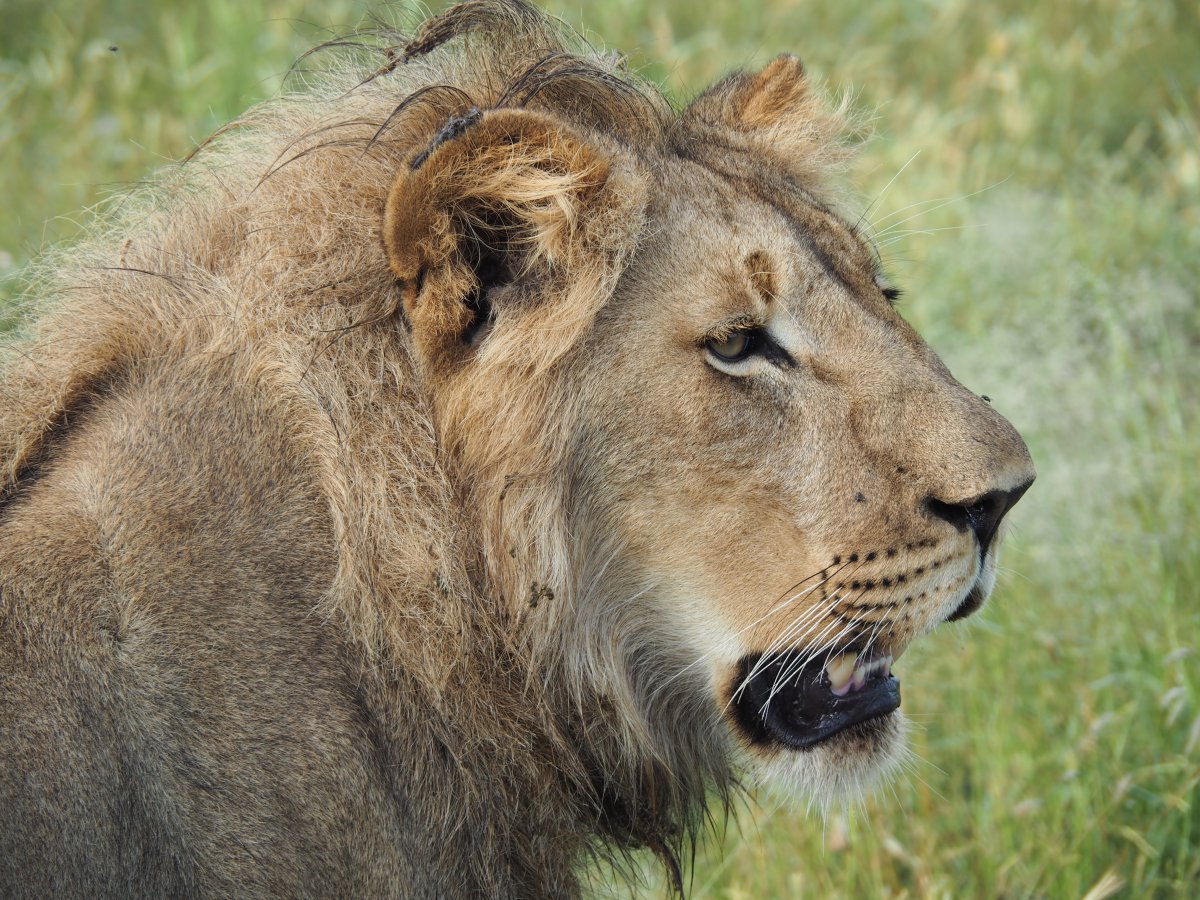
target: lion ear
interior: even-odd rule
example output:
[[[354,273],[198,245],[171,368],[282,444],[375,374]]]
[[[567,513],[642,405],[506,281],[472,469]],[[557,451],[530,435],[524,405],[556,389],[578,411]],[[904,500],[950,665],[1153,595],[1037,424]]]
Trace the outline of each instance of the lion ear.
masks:
[[[783,53],[756,73],[739,72],[729,76],[696,98],[684,111],[685,130],[702,139],[706,131],[720,130],[725,144],[731,138],[753,154],[775,160],[785,168],[802,173],[816,170],[838,154],[837,139],[845,127],[844,109],[831,110],[811,88],[803,65],[797,57]]]
[[[383,237],[389,264],[402,288],[404,303],[419,350],[425,355],[470,353],[479,345],[501,343],[501,327],[521,317],[538,330],[537,341],[507,341],[508,350],[536,344],[543,357],[577,335],[595,311],[586,307],[601,302],[605,272],[632,234],[616,234],[614,224],[638,219],[645,192],[610,155],[560,121],[536,111],[507,109],[483,113],[474,110],[450,121],[429,147],[394,178],[386,205]],[[590,283],[591,293],[577,289]],[[543,367],[546,358],[531,363]]]
[[[757,73],[736,73],[718,84],[689,107],[730,128],[746,132],[780,127],[804,114],[808,90],[807,78],[802,62],[795,56],[785,54],[777,57]]]

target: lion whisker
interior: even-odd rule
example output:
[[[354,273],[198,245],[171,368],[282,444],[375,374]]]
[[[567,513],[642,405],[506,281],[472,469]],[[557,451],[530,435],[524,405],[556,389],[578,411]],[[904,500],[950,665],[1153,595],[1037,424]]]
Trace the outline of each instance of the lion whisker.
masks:
[[[776,637],[748,672],[735,694],[735,698],[744,690],[745,686],[757,676],[762,667],[770,663],[793,643],[798,635],[802,634],[813,624],[820,621],[831,610],[847,598],[849,594],[831,596],[823,603],[810,608],[802,614]],[[823,636],[829,628],[837,625],[835,620],[819,633]]]
[[[840,595],[831,598],[826,604],[810,609],[786,630],[785,635],[773,643],[780,644],[785,640],[790,641],[813,621],[818,621],[844,598]],[[754,679],[764,662],[774,659],[775,654],[773,650],[769,650],[759,660],[743,680],[734,696],[739,696],[748,684]],[[767,701],[762,708],[764,712],[780,686],[780,678],[777,674]],[[819,636],[826,634],[830,628],[835,627],[837,623],[835,619],[819,632]]]
[[[866,206],[855,223],[853,231],[857,232],[864,220],[868,220],[868,226],[872,226],[867,218],[870,214],[886,197],[892,186],[908,167],[920,154],[922,150],[918,149],[897,171],[872,202]]]
[[[818,643],[793,661],[781,674],[781,679],[784,683],[822,653],[826,653],[826,662],[837,646],[839,641],[847,634],[853,632],[859,623],[852,621],[845,621],[843,626],[836,635],[823,643]],[[823,640],[827,634],[843,620],[834,619],[815,636],[815,643]],[[835,605],[847,600],[851,600],[861,596],[866,592],[861,590],[858,594],[852,595],[848,593],[837,598]]]
[[[779,633],[762,653],[762,658],[767,661],[792,638],[801,624],[806,622],[811,617],[824,615],[842,601],[844,597],[833,596],[826,598],[826,602],[809,608]],[[833,577],[841,573],[849,567],[850,561],[843,563],[821,583],[826,583]],[[851,577],[864,566],[866,562],[860,562],[846,574]],[[761,622],[766,617],[764,616],[757,621]]]
[[[822,617],[853,596],[860,596],[864,592],[854,595],[848,591],[841,594],[834,595],[828,598],[825,604],[812,607],[790,625],[777,637],[763,654],[764,658],[772,656],[777,649],[782,649],[784,643],[791,643],[802,627],[808,625],[814,617]],[[857,571],[865,564],[861,564],[849,574]]]
[[[803,610],[799,616],[786,627],[777,633],[775,637],[762,652],[747,677],[753,677],[761,666],[770,662],[800,628],[815,618],[819,618],[827,613],[830,608],[838,602],[835,598],[826,598],[823,602]],[[802,595],[798,595],[789,602],[794,602]],[[810,593],[811,589],[803,593]]]
[[[735,646],[737,638],[801,598],[824,585],[849,565],[848,561],[824,576],[822,580],[800,592],[787,596],[801,584],[827,572],[823,569],[801,580],[784,592],[784,599],[778,601],[765,613],[753,621],[722,640],[719,646],[702,654],[670,678],[670,682],[710,658],[718,652]]]
[[[826,639],[826,635],[842,623],[838,620],[834,619],[819,632],[815,639],[816,647],[801,654],[794,660],[780,670],[776,677],[763,708],[764,716],[771,701],[782,687],[793,677],[804,669],[809,663],[823,652],[831,652],[845,635],[854,631],[856,626],[852,623],[846,623],[833,636]]]
[[[774,660],[779,653],[786,650],[786,645],[809,625],[821,619],[841,600],[835,595],[821,604],[816,605],[802,612],[787,628],[783,629],[761,654],[744,678],[734,695],[735,699],[744,690],[745,686],[757,676],[762,668]]]
[[[887,239],[876,241],[877,248],[882,249],[914,235],[932,235],[940,232],[951,231],[960,231],[987,227],[987,223],[970,223],[966,224],[933,228],[923,228],[905,229],[897,231],[892,229],[887,230]]]
[[[957,202],[961,202],[1004,184],[1011,175],[992,184],[970,193],[963,195],[937,198],[930,200],[916,202],[893,212],[872,223],[871,227],[875,240],[879,240],[893,230],[907,222],[940,209]],[[879,225],[891,218],[906,211],[921,206],[930,206],[891,225],[882,231],[877,231]],[[928,204],[937,204],[932,206]]]
[[[767,650],[763,652],[743,678],[738,686],[732,693],[726,708],[738,700],[746,688],[759,673],[763,666],[769,664],[775,657],[785,641],[789,640],[791,635],[797,633],[812,621],[820,619],[832,605],[836,605],[838,599],[834,597],[822,605],[817,606],[805,611],[768,646]]]

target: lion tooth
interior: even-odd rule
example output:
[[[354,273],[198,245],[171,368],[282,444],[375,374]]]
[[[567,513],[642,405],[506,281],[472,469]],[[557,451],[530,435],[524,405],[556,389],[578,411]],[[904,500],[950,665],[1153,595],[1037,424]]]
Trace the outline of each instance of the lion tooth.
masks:
[[[833,693],[839,697],[846,693],[854,671],[857,658],[855,653],[843,653],[829,660],[825,667],[825,672],[829,680]]]
[[[881,671],[885,678],[890,676],[890,668],[893,660],[890,654],[876,657],[863,657],[850,653],[844,653],[830,660],[825,667],[833,693],[839,697],[862,689],[872,674]]]

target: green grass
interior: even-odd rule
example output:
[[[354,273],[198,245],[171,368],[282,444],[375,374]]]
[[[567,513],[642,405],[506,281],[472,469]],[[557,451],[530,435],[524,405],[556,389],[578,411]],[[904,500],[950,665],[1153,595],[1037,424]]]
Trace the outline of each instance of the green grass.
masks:
[[[854,84],[861,106],[875,110],[877,134],[854,172],[895,278],[908,290],[903,309],[966,384],[988,395],[1026,436],[1040,470],[1039,482],[1015,511],[998,593],[984,613],[915,647],[901,664],[918,759],[895,785],[859,808],[820,820],[758,797],[698,853],[692,889],[698,897],[1053,897],[1189,897],[1200,893],[1200,157],[1200,16],[1194,4],[1108,0],[1060,2],[748,2],[713,10],[682,0],[600,0],[586,6],[583,24],[682,99],[730,67],[758,64],[784,49],[800,52],[813,72],[836,85]],[[8,0],[0,36],[0,198],[0,310],[21,283],[12,273],[49,241],[71,238],[86,206],[174,157],[251,102],[275,91],[291,60],[328,28],[355,24],[364,12],[356,3],[295,0],[78,4]],[[555,2],[551,8],[578,24],[580,5]],[[661,891],[650,871],[643,893]]]

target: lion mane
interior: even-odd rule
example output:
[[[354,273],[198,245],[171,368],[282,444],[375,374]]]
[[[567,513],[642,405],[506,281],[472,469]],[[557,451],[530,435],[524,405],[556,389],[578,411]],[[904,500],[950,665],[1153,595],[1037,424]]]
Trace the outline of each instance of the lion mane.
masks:
[[[36,263],[27,325],[6,347],[0,381],[0,779],[0,894],[14,895],[563,896],[578,894],[589,857],[627,862],[631,851],[649,846],[682,890],[681,862],[713,804],[727,803],[737,783],[729,734],[702,673],[678,647],[676,624],[635,601],[658,586],[619,564],[623,540],[584,507],[598,487],[579,459],[606,439],[580,426],[580,401],[564,386],[590,326],[651,233],[647,172],[661,154],[777,162],[815,205],[825,169],[842,157],[842,117],[807,91],[798,61],[782,56],[757,74],[734,74],[680,112],[654,87],[520,0],[479,0],[454,6],[407,35],[381,28],[329,43],[329,67],[296,75],[303,89],[248,111],[147,188],[123,197],[84,240]],[[720,173],[732,184],[759,184],[749,163]],[[770,302],[776,275],[756,270],[752,286]],[[636,406],[637,384],[612,384]]]

